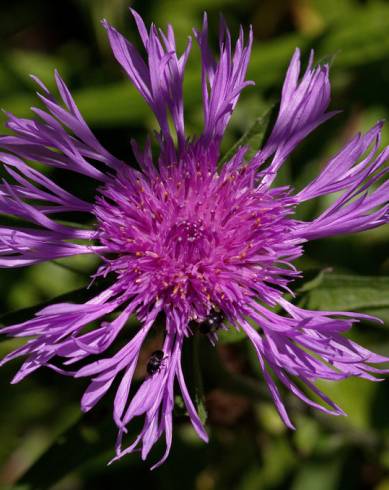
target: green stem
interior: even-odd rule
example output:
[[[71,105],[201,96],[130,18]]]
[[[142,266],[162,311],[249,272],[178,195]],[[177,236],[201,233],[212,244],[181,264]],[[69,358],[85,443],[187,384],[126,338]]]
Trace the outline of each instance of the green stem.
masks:
[[[203,424],[205,423],[207,418],[207,414],[205,404],[204,387],[202,374],[200,362],[200,336],[197,332],[193,337],[193,344],[192,342],[193,350],[192,360],[193,366],[193,371],[195,386],[195,400],[200,418]]]

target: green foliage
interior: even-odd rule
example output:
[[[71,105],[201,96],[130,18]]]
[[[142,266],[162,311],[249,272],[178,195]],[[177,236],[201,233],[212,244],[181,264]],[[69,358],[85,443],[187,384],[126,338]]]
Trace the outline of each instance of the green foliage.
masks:
[[[375,308],[385,308],[389,307],[389,277],[360,276],[340,274],[323,273],[319,282],[307,292],[304,306],[310,309],[331,310],[365,310]]]

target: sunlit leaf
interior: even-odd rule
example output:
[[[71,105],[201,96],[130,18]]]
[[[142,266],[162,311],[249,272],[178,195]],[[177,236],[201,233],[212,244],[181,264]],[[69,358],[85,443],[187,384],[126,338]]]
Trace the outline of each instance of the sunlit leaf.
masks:
[[[318,286],[310,290],[307,294],[304,302],[306,307],[311,309],[334,310],[354,310],[384,307],[389,307],[389,277],[360,276],[337,274],[325,274]]]

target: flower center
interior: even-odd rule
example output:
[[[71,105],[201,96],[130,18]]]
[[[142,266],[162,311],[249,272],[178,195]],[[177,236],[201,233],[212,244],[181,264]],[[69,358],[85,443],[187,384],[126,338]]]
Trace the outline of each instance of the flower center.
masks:
[[[176,239],[179,243],[183,242],[190,243],[197,242],[204,237],[204,225],[202,220],[200,219],[193,221],[185,219],[172,227],[169,239]]]
[[[164,176],[164,180],[154,176],[134,179],[130,174],[120,175],[104,188],[96,206],[96,212],[99,222],[98,238],[107,248],[111,255],[101,273],[115,272],[118,276],[117,286],[131,294],[145,294],[150,302],[161,301],[165,308],[175,309],[187,319],[205,317],[211,309],[216,307],[226,313],[247,301],[247,296],[255,296],[272,303],[278,292],[272,285],[276,276],[278,284],[286,285],[294,272],[279,266],[278,261],[284,262],[301,254],[299,244],[290,240],[290,215],[293,202],[284,190],[262,191],[253,186],[251,180],[242,172],[229,173],[225,175],[203,174],[176,169],[174,174]]]
[[[201,260],[204,256],[210,252],[210,243],[212,235],[208,227],[201,218],[196,219],[190,218],[179,219],[168,228],[164,244],[165,251],[172,259],[192,265]]]

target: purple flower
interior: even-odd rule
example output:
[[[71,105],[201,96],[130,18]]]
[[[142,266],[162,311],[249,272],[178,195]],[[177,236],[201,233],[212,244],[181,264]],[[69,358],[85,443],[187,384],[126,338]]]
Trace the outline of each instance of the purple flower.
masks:
[[[42,309],[32,320],[0,329],[1,334],[29,338],[24,345],[4,358],[1,364],[23,355],[27,357],[14,378],[15,383],[42,366],[76,377],[88,377],[91,381],[81,401],[83,411],[88,411],[105,395],[114,381],[118,379],[113,416],[119,431],[115,460],[141,446],[143,460],[157,440],[165,435],[167,450],[155,468],[167,458],[172,442],[174,387],[176,380],[191,421],[199,436],[207,442],[207,435],[186,387],[181,361],[183,341],[198,330],[204,331],[212,342],[216,342],[218,328],[242,328],[254,346],[265,379],[284,424],[293,429],[273,376],[307,404],[329,414],[340,415],[344,412],[313,384],[317,379],[336,380],[355,376],[377,381],[376,374],[388,372],[373,366],[389,360],[365,349],[342,335],[356,322],[369,316],[347,312],[309,311],[295,306],[283,296],[298,273],[292,262],[303,254],[303,244],[308,240],[371,229],[388,222],[389,181],[382,182],[389,148],[378,153],[382,123],[355,137],[329,161],[318,177],[296,195],[291,187],[271,187],[278,171],[295,147],[319,125],[335,114],[327,111],[330,99],[328,65],[313,67],[312,55],[305,73],[300,77],[300,52],[296,49],[285,77],[278,117],[266,144],[248,163],[245,158],[248,149],[243,147],[218,171],[221,139],[242,89],[251,83],[245,80],[252,42],[251,30],[246,44],[242,29],[233,50],[229,31],[223,25],[219,61],[214,60],[208,45],[206,16],[201,31],[193,31],[202,55],[203,133],[192,140],[185,134],[182,83],[191,42],[179,58],[171,25],[165,33],[152,25],[148,32],[140,16],[132,10],[146,53],[146,59],[118,32],[104,20],[114,55],[152,110],[160,124],[158,162],[153,162],[150,141],[142,151],[134,141],[133,148],[140,171],[119,160],[102,147],[86,124],[59,73],[55,74],[60,103],[37,78],[42,94],[38,94],[46,109],[33,108],[36,119],[21,119],[9,113],[7,125],[14,135],[1,137],[1,161],[13,182],[0,185],[0,212],[31,223],[31,227],[0,227],[0,267],[19,267],[78,254],[98,254],[102,263],[93,278],[108,277],[111,286],[84,304],[59,303]],[[89,203],[67,192],[26,162],[30,161],[77,172],[96,180],[99,185],[94,202]],[[135,394],[129,395],[141,348],[158,315],[163,314],[165,336],[153,366]],[[334,202],[311,223],[294,219],[295,208],[304,201],[337,192]],[[90,214],[97,224],[89,229],[69,225],[54,218],[68,212]],[[145,417],[142,431],[130,447],[122,448],[122,437],[134,417]],[[128,331],[133,338],[111,356],[103,353]],[[126,324],[134,314],[142,325],[135,333]],[[292,381],[295,376],[307,386],[304,391]],[[98,327],[86,329],[94,321]]]

